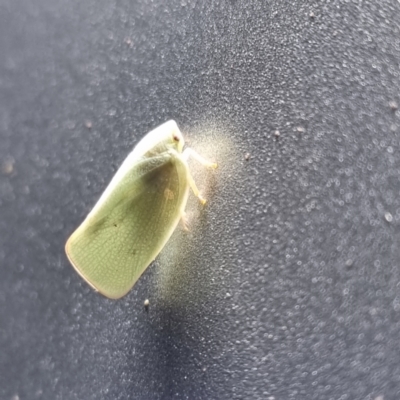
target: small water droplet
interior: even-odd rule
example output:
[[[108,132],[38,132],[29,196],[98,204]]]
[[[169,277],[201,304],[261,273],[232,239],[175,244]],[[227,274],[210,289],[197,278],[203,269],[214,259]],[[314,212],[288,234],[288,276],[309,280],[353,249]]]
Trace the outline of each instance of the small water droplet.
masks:
[[[387,222],[391,222],[393,221],[393,217],[391,213],[389,212],[385,212],[385,218]]]

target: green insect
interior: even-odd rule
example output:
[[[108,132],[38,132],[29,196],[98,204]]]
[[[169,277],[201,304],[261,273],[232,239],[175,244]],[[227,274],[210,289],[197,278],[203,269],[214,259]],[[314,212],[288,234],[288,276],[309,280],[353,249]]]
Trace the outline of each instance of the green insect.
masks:
[[[190,173],[187,160],[192,157],[208,168],[216,168],[217,164],[207,161],[193,150],[188,148],[183,151],[184,139],[175,121],[170,120],[148,133],[137,145],[125,160],[92,210],[83,222],[69,238],[65,247],[66,253],[72,265],[87,283],[108,298],[117,299],[127,294],[148,266],[157,256],[171,236],[179,221],[183,217],[190,187],[201,202],[205,203]]]

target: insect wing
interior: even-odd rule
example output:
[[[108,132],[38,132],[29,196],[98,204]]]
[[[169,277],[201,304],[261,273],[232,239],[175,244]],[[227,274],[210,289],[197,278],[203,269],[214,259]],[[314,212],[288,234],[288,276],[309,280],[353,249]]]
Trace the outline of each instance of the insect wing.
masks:
[[[183,214],[188,195],[187,164],[178,153],[166,151],[160,155],[142,159],[133,164],[117,182],[113,181],[113,185],[106,198],[102,198],[78,229],[72,234],[66,245],[66,251],[69,259],[77,271],[88,283],[105,296],[116,299],[125,295],[132,287],[147,267],[155,258],[168,240]]]

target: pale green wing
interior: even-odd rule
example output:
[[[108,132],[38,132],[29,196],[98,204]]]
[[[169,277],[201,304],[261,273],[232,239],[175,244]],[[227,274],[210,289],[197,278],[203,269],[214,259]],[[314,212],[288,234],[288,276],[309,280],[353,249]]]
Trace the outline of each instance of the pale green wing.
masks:
[[[168,240],[180,219],[185,206],[188,194],[187,165],[176,152],[165,152],[159,156],[143,159],[129,169],[105,200],[98,206],[72,235],[66,245],[66,252],[71,262],[81,276],[98,291],[110,298],[120,298],[128,292],[148,266],[155,258]]]

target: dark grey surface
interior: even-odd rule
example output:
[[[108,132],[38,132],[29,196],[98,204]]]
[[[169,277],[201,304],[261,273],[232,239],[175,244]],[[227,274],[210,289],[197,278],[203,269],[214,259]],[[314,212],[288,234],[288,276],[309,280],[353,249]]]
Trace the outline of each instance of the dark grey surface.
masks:
[[[226,1],[34,0],[0,0],[0,258],[0,399],[341,399],[400,399],[400,258],[399,245],[400,203],[400,121],[393,102],[400,102],[400,2],[392,0],[377,2],[347,1],[270,2]],[[150,129],[173,117],[194,139],[204,126],[212,127],[217,149],[222,131],[234,144],[228,157],[221,157],[207,208],[200,213],[199,222],[179,248],[179,238],[174,240],[180,259],[151,267],[127,297],[114,303],[93,292],[70,267],[63,252],[64,241],[84,217],[132,146]],[[144,298],[151,300],[148,312],[143,307]]]

